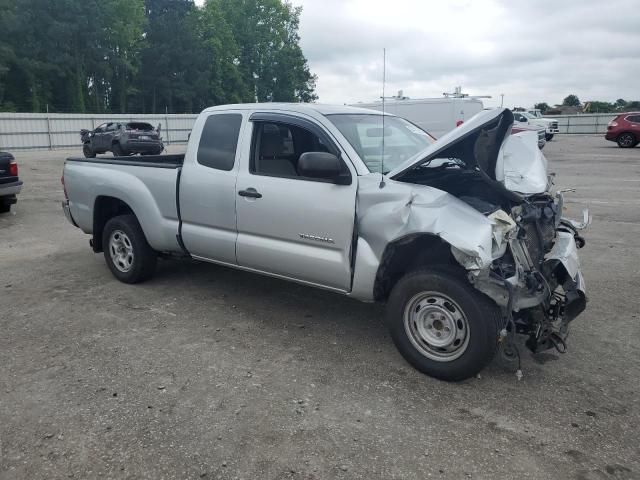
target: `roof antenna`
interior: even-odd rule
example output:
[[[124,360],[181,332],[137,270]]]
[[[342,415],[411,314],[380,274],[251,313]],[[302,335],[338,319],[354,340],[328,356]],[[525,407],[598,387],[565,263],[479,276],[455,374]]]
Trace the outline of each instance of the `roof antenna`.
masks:
[[[385,144],[385,94],[386,72],[386,48],[383,48],[383,71],[382,94],[382,139],[381,172],[381,180],[379,186],[380,190],[385,187],[384,166]]]

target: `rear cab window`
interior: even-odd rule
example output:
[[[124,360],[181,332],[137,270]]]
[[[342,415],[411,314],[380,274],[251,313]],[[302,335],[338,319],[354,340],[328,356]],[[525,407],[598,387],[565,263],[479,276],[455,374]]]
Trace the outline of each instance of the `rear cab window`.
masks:
[[[240,130],[242,122],[242,115],[234,113],[212,114],[206,120],[202,131],[197,154],[197,162],[202,165],[211,168],[219,170],[228,171],[232,170],[234,166]]]

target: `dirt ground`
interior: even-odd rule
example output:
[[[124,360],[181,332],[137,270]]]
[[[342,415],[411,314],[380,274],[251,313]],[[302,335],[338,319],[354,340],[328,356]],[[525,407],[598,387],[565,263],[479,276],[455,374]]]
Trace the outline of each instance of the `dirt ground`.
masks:
[[[383,306],[363,304],[331,293],[194,261],[163,260],[153,281],[135,286],[118,283],[109,272],[102,256],[91,252],[86,235],[66,222],[59,203],[63,196],[60,179],[64,158],[79,151],[15,152],[25,186],[14,211],[0,217],[0,479],[104,478],[335,479],[629,479],[640,478],[639,382],[640,378],[640,148],[625,151],[599,137],[557,137],[544,150],[560,187],[577,187],[577,193],[568,194],[570,212],[579,215],[583,204],[590,207],[594,218],[581,257],[590,299],[587,310],[572,326],[568,353],[523,354],[522,381],[496,361],[477,378],[456,384],[443,383],[416,372],[397,353],[382,322]]]

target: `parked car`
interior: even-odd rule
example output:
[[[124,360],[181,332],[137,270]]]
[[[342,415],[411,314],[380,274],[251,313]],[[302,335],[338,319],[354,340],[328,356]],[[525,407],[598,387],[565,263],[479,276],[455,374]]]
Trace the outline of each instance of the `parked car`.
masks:
[[[559,133],[558,122],[556,119],[548,118],[544,118],[539,111],[534,115],[533,113],[521,111],[514,111],[514,117],[518,124],[525,124],[533,126],[537,126],[545,128],[546,135],[544,140],[549,141],[553,138],[555,134]]]
[[[613,121],[609,122],[605,136],[605,140],[613,141],[617,143],[620,148],[632,148],[640,143],[640,112],[629,112],[618,115]]]
[[[144,155],[158,155],[165,149],[160,135],[161,125],[156,130],[150,123],[138,122],[121,123],[115,122],[109,122],[101,125],[91,131],[83,129],[80,133],[83,146],[83,153],[86,158],[94,158],[98,154],[112,152],[114,156],[126,156],[138,153]]]
[[[405,119],[360,108],[307,104],[244,104],[213,107],[202,112],[196,121],[185,154],[139,158],[67,159],[62,176],[66,198],[62,206],[69,221],[91,237],[93,251],[102,252],[114,277],[125,283],[141,282],[153,276],[159,254],[188,257],[289,280],[347,295],[364,302],[386,302],[386,318],[393,340],[404,357],[418,370],[444,380],[459,380],[473,376],[491,360],[497,348],[510,359],[517,350],[516,333],[528,336],[527,346],[535,352],[554,347],[564,349],[569,323],[584,310],[587,298],[576,249],[585,243],[578,231],[587,225],[563,218],[563,195],[551,192],[544,157],[536,144],[536,136],[510,135],[514,115],[507,109],[486,110],[436,141]]]
[[[10,211],[11,206],[17,202],[17,196],[21,191],[23,183],[19,178],[18,173],[18,166],[13,154],[6,152],[0,152],[0,213],[6,213]]]
[[[525,132],[535,132],[537,139],[537,144],[539,149],[543,149],[546,144],[546,133],[544,128],[522,124],[517,124],[512,127],[512,134],[521,134]]]

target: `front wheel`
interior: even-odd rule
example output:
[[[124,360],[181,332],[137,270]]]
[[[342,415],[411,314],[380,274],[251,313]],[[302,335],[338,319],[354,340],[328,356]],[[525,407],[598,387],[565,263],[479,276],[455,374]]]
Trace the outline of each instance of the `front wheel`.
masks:
[[[406,275],[397,282],[390,295],[387,306],[387,321],[394,343],[405,359],[421,372],[441,380],[452,381],[464,380],[475,375],[491,361],[496,351],[498,334],[502,322],[499,308],[474,289],[465,279],[454,272],[420,270]]]
[[[83,146],[83,153],[86,159],[87,158],[94,158],[96,157],[96,153],[92,150],[90,145],[87,143],[86,142]]]
[[[631,148],[635,146],[637,142],[634,135],[630,133],[622,133],[622,134],[618,136],[617,140],[616,140],[619,147],[622,148]]]
[[[135,216],[130,214],[111,218],[104,227],[103,236],[103,243],[105,260],[110,270],[117,279],[125,283],[139,283],[152,277],[155,271],[157,260],[157,254],[148,243],[141,227]]]
[[[552,140],[554,136],[554,134],[545,133],[545,140],[548,141]]]

